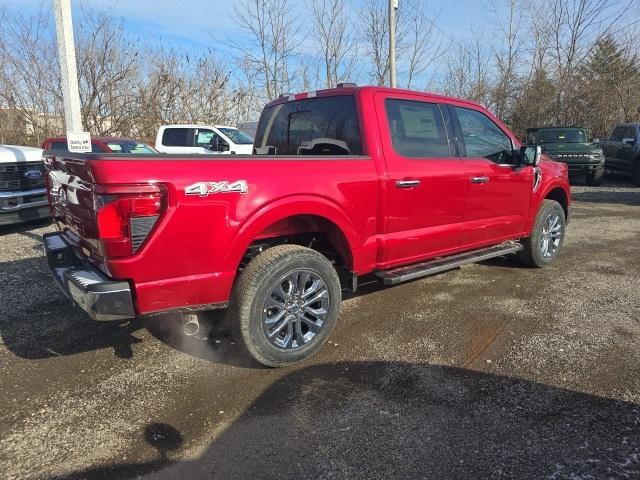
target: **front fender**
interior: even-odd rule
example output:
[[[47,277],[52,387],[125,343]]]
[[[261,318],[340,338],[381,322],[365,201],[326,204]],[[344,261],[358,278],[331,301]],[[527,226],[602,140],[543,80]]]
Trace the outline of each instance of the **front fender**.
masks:
[[[571,203],[571,194],[566,165],[558,162],[543,162],[547,165],[541,165],[542,180],[538,189],[533,195],[530,205],[528,222],[527,223],[527,236],[532,233],[534,221],[544,199],[551,198],[557,200],[563,200],[564,205],[568,214]]]

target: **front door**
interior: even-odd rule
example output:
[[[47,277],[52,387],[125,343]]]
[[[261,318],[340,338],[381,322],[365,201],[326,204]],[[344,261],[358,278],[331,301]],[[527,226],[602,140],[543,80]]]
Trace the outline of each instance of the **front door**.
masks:
[[[449,140],[452,126],[448,112],[437,103],[425,101],[424,97],[410,94],[395,94],[390,98],[388,94],[380,93],[376,97],[376,109],[381,130],[384,155],[388,171],[387,181],[387,238],[384,264],[388,266],[410,263],[432,257],[453,252],[459,248],[462,232],[462,223],[466,190],[465,168],[457,153],[455,142]]]
[[[626,128],[626,127],[622,125],[616,127],[612,133],[610,139],[606,142],[603,150],[605,157],[605,168],[612,170],[620,170],[621,168],[620,161],[618,157],[620,147],[621,147]]]
[[[626,126],[622,141],[615,159],[618,161],[618,169],[625,172],[632,173],[634,162],[634,157],[637,140],[636,126]]]
[[[497,243],[503,240],[520,236],[526,230],[530,200],[532,195],[534,171],[532,167],[520,166],[516,164],[512,138],[491,118],[479,110],[458,106],[451,106],[450,110],[459,130],[460,148],[465,170],[465,179],[468,185],[464,215],[462,246],[466,249]]]

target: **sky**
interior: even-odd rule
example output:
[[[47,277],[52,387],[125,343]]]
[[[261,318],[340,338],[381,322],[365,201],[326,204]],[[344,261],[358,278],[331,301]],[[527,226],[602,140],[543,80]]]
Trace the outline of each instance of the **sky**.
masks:
[[[165,46],[177,47],[186,51],[193,50],[198,54],[213,50],[222,58],[238,58],[233,47],[234,42],[243,43],[243,32],[232,22],[233,0],[71,0],[74,11],[74,21],[81,21],[80,7],[85,5],[108,12],[115,17],[121,18],[125,29],[134,37],[150,43],[161,43]],[[445,47],[454,47],[463,42],[475,31],[489,32],[494,28],[495,16],[486,9],[489,3],[503,5],[507,2],[487,0],[429,0],[429,5],[437,19],[436,23],[440,38],[445,37]],[[446,65],[439,61],[417,77],[413,86],[432,89],[435,82],[446,73]],[[0,6],[4,4],[29,10],[52,6],[54,0],[0,0]],[[300,16],[304,15],[310,0],[292,0]],[[352,9],[351,18],[357,18],[356,4],[359,0],[344,0],[347,7]],[[640,0],[632,0],[634,15],[640,17]],[[496,13],[507,15],[506,7]],[[360,64],[360,70],[369,69],[368,65]],[[401,9],[404,0],[399,0]],[[314,51],[309,51],[309,55],[315,55]]]
[[[121,17],[124,21],[125,28],[133,34],[152,41],[162,40],[175,45],[188,48],[211,47],[216,50],[223,50],[227,47],[216,42],[212,38],[227,42],[238,32],[230,18],[233,0],[70,0],[75,11],[82,4],[112,12],[114,16]],[[430,0],[435,12],[440,12],[438,25],[441,30],[455,39],[464,37],[472,26],[482,26],[485,0]],[[0,5],[5,4],[20,5],[28,9],[37,8],[42,4],[53,3],[53,0],[0,0]],[[298,4],[304,14],[305,0],[301,0]],[[348,5],[350,0],[345,0]]]

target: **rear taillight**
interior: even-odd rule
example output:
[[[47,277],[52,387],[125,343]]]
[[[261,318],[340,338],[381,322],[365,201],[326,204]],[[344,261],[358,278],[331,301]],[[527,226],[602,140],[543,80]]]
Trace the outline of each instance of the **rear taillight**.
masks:
[[[104,255],[109,258],[118,258],[133,255],[142,245],[166,208],[166,189],[161,185],[121,185],[117,186],[104,186],[96,187],[94,194],[94,209],[96,213],[98,236],[101,243]]]

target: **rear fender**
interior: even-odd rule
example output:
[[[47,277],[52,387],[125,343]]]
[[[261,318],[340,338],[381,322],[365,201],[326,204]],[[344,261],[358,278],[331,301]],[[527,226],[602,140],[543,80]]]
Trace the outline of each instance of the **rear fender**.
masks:
[[[354,262],[353,252],[355,248],[363,242],[353,227],[349,217],[334,203],[324,198],[304,195],[306,196],[287,197],[277,200],[262,207],[241,225],[236,234],[227,257],[229,264],[238,266],[251,243],[260,238],[265,238],[264,232],[272,226],[289,218],[304,215],[309,215],[318,217],[334,224],[342,234],[347,244],[348,251],[346,256]],[[298,232],[289,230],[288,234],[303,233],[302,229]]]

